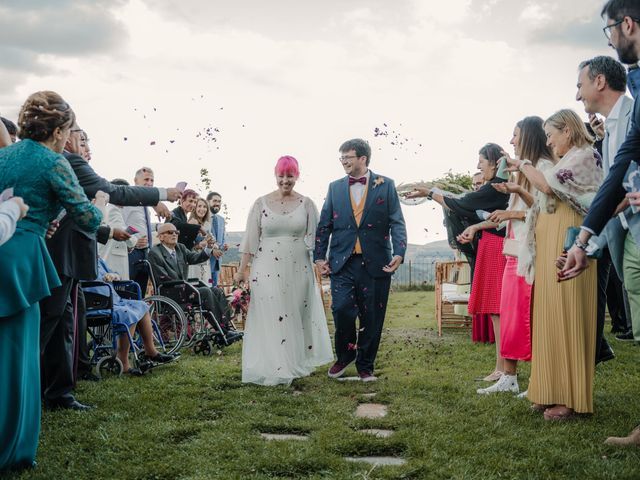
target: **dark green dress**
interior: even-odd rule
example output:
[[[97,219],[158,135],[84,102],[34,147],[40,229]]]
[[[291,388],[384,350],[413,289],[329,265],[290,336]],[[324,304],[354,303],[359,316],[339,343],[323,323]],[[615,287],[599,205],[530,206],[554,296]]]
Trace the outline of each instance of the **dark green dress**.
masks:
[[[50,294],[51,289],[59,286],[60,282],[46,248],[44,238],[49,223],[59,215],[63,208],[79,224],[91,232],[96,230],[101,220],[101,212],[90,203],[79,184],[77,178],[65,158],[40,144],[30,140],[24,140],[0,150],[0,191],[13,186],[15,196],[21,196],[30,208],[26,217],[18,222],[15,235],[0,247],[0,470],[32,464],[35,458],[40,427],[40,385],[39,340],[40,318],[39,301]]]

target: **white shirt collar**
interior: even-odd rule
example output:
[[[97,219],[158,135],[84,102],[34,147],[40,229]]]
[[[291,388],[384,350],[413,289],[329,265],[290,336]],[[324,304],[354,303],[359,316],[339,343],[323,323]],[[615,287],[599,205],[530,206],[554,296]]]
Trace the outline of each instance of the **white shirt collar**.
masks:
[[[620,96],[614,105],[610,113],[606,119],[605,121],[612,120],[617,120],[619,117],[621,111],[624,95],[620,95]]]
[[[176,252],[175,248],[173,249],[169,248],[169,247],[162,243],[160,244],[171,254]]]

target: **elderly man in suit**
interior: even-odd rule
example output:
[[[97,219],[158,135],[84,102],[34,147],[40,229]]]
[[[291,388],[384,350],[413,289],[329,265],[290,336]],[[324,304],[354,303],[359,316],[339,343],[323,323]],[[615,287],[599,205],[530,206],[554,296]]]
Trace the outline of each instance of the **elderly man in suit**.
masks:
[[[603,168],[606,176],[609,171],[616,152],[626,137],[630,122],[633,100],[625,95],[626,89],[626,72],[622,64],[609,56],[598,56],[580,63],[578,76],[576,100],[582,101],[595,133],[599,138],[603,137],[602,148]],[[603,248],[602,257],[597,261],[598,277],[597,337],[596,340],[596,363],[614,358],[614,354],[603,335],[607,300],[607,289],[612,257],[621,266],[625,232],[617,218],[609,222],[617,224],[607,227],[606,231],[611,233],[609,240],[609,248]],[[595,115],[601,115],[606,118],[603,124]]]
[[[149,253],[149,260],[156,283],[162,283],[172,281],[188,281],[188,266],[204,262],[210,258],[215,242],[213,238],[209,237],[207,246],[200,252],[187,249],[184,244],[178,242],[179,230],[171,223],[166,223],[158,227],[158,236],[160,243],[152,248]],[[196,286],[204,309],[213,313],[225,332],[229,328],[230,318],[230,308],[223,291],[219,288],[206,286],[201,283]]]
[[[355,361],[360,380],[367,382],[377,380],[374,374],[374,364],[380,342],[390,286],[391,276],[403,261],[406,248],[406,228],[398,197],[393,180],[368,170],[371,154],[370,144],[361,139],[354,139],[343,143],[339,149],[341,165],[347,175],[331,183],[322,209],[318,226],[314,259],[322,274],[331,276],[332,309],[335,326],[335,345],[337,361],[328,371],[329,378],[341,377],[349,364]],[[359,328],[356,328],[356,318],[359,318]]]
[[[59,228],[47,242],[48,249],[61,281],[62,285],[52,291],[52,295],[41,301],[41,331],[40,344],[42,364],[42,385],[45,407],[49,409],[61,408],[79,410],[85,410],[89,408],[76,400],[72,393],[74,385],[74,353],[79,344],[87,345],[83,337],[75,341],[77,332],[86,332],[86,324],[81,306],[83,302],[75,303],[79,306],[77,317],[79,323],[76,329],[73,298],[79,298],[77,286],[79,280],[94,280],[97,275],[97,252],[96,235],[88,234],[76,225],[66,214],[60,220]],[[117,186],[97,175],[90,165],[82,156],[85,148],[82,144],[83,131],[74,123],[65,149],[64,154],[89,199],[93,199],[98,191],[104,191],[109,195],[112,202],[121,205],[156,205],[162,200],[176,201],[181,192],[174,188],[160,189],[143,187]],[[109,228],[103,230],[102,236],[109,234]]]

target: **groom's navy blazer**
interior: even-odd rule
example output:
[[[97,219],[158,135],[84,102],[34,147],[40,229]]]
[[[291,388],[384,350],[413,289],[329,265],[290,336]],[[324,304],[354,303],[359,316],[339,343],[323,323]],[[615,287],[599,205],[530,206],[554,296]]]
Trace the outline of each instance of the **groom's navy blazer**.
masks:
[[[407,236],[405,224],[400,204],[393,180],[370,171],[366,200],[360,224],[357,225],[353,212],[347,176],[331,183],[322,209],[316,235],[316,242],[314,250],[314,260],[325,260],[329,247],[329,258],[332,274],[338,274],[353,252],[357,238],[360,239],[363,258],[369,275],[376,278],[390,276],[381,269],[389,263],[393,255],[405,256]]]

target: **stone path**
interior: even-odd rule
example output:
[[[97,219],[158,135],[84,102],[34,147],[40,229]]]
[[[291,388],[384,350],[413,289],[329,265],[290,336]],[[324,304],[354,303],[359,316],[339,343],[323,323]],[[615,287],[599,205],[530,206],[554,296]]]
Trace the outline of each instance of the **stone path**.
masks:
[[[368,457],[345,457],[345,460],[352,462],[364,462],[372,465],[387,466],[401,466],[406,464],[408,462],[406,460],[398,457],[382,456],[378,457],[374,456]]]
[[[385,417],[387,414],[387,406],[382,404],[370,403],[363,403],[358,405],[355,413],[356,417],[361,418],[366,418],[370,419],[381,418]]]
[[[266,440],[273,441],[285,441],[290,440],[301,441],[305,441],[309,439],[308,435],[286,434],[280,434],[264,433],[260,433],[261,437]]]
[[[401,466],[406,464],[407,460],[399,457],[387,456],[364,456],[362,457],[344,457],[345,460],[351,462],[361,462],[376,466]],[[357,406],[355,414],[356,418],[372,419],[384,418],[388,413],[388,409],[386,405],[378,403],[362,403]],[[308,441],[309,435],[292,434],[260,433],[261,437],[268,441]],[[357,430],[361,433],[383,439],[389,438],[395,433],[394,430],[370,428]],[[373,399],[378,393],[373,392],[360,394],[363,399]],[[359,380],[359,377],[347,377],[341,380],[347,381],[352,380]],[[299,395],[303,392],[294,391],[292,395]]]
[[[392,436],[395,432],[393,430],[377,429],[361,429],[363,430],[359,430],[359,432],[374,436],[378,438],[388,438]]]

